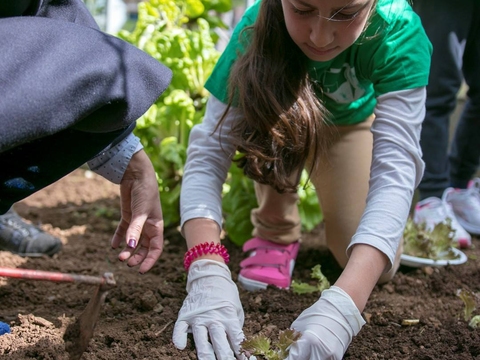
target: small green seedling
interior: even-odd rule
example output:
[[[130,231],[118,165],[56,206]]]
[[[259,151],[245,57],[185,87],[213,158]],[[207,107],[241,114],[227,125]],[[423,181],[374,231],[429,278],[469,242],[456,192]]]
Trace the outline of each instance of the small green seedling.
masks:
[[[469,326],[473,328],[479,328],[480,326],[480,315],[477,315],[473,316],[469,323]]]
[[[311,274],[311,278],[317,280],[317,285],[311,285],[307,283],[300,283],[293,280],[291,286],[293,292],[299,294],[303,294],[317,292],[321,292],[326,289],[330,288],[330,284],[328,280],[321,271],[321,265],[317,265],[312,268]]]
[[[454,253],[452,248],[457,246],[453,240],[455,230],[452,229],[451,225],[451,221],[448,217],[446,223],[439,223],[430,231],[426,229],[426,223],[415,224],[410,217],[407,221],[404,231],[404,248],[403,253],[412,256],[431,259],[434,260],[452,260],[457,258],[460,256]]]
[[[114,209],[106,207],[101,207],[103,206],[96,208],[95,215],[96,217],[100,217],[113,218],[116,216],[116,212]]]
[[[476,328],[480,326],[480,315],[472,316],[474,311],[476,310],[476,307],[479,297],[477,293],[476,295],[473,291],[462,289],[457,290],[457,295],[461,298],[465,305],[464,312],[464,320],[469,323],[469,327]]]
[[[248,358],[255,356],[259,360],[283,360],[289,355],[289,347],[301,337],[302,334],[292,329],[288,329],[280,332],[277,343],[273,344],[272,343],[271,339],[262,334],[253,335],[250,339],[245,339],[241,344],[241,348],[244,355]]]

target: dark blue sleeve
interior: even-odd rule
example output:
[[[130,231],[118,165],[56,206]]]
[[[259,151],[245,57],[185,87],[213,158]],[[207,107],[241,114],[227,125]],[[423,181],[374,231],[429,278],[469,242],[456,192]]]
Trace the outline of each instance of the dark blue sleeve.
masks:
[[[92,28],[56,18],[21,16],[0,19],[0,104],[0,152],[29,141],[48,136],[70,127],[87,132],[108,132],[128,127],[150,107],[169,85],[172,75],[170,70],[154,58],[125,41]],[[60,3],[77,1],[56,1]]]

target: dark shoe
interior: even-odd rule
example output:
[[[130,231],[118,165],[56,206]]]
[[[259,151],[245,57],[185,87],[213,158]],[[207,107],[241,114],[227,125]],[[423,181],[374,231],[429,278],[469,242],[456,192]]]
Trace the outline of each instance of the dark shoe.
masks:
[[[44,232],[38,228],[24,221],[11,209],[6,213],[0,216],[0,250],[9,251],[15,254],[26,257],[39,257],[45,255],[51,256],[61,250],[62,244],[60,240]]]

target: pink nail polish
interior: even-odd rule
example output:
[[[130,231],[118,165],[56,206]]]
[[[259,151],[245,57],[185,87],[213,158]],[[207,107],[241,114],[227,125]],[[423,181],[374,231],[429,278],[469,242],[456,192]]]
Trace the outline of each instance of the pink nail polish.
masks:
[[[128,242],[128,247],[131,248],[135,248],[137,243],[136,244],[136,240],[134,239],[130,239]]]

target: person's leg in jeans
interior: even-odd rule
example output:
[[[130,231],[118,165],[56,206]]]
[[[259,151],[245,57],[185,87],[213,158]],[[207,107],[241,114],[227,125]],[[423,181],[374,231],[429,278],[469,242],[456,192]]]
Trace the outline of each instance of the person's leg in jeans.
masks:
[[[480,157],[480,84],[480,4],[475,0],[460,0],[454,3],[448,0],[440,0],[433,2],[426,0],[419,0],[414,2],[414,8],[420,16],[434,48],[429,83],[427,87],[426,114],[421,136],[421,143],[426,170],[419,188],[420,200],[415,209],[414,219],[434,226],[448,217],[452,218],[452,225],[455,231],[455,239],[461,247],[468,247],[471,243],[470,233],[480,233],[480,191],[477,186],[464,190],[478,169]],[[467,101],[456,128],[450,152],[448,146],[450,116],[456,104],[456,98],[463,77],[468,85]],[[442,199],[425,199],[431,196]]]
[[[458,123],[452,144],[450,156],[450,167],[451,187],[466,189],[469,181],[473,178],[479,167],[480,163],[480,3],[475,0],[465,0],[459,6],[464,12],[464,16],[458,20],[469,25],[469,32],[467,35],[465,48],[463,56],[463,72],[466,83],[468,87],[467,98],[465,106]]]
[[[118,130],[102,133],[87,132],[73,129],[67,129],[52,135],[29,142],[0,153],[0,199],[0,214],[7,212],[13,204],[25,198],[58,180],[76,169],[94,157],[119,137],[131,132],[132,128]]]
[[[9,251],[21,256],[34,257],[45,255],[52,255],[61,250],[62,244],[60,240],[44,232],[39,228],[25,221],[13,210],[12,205],[56,181],[82,165],[106,147],[116,139],[131,131],[124,129],[107,133],[92,133],[71,129],[67,129],[56,134],[17,146],[0,154],[0,166],[3,170],[0,175],[0,250]]]
[[[317,192],[324,219],[326,243],[329,249],[341,267],[345,267],[347,260],[346,250],[358,226],[365,207],[367,194],[369,189],[370,172],[372,157],[373,138],[370,128],[374,117],[372,116],[364,122],[356,125],[338,127],[338,134],[332,143],[328,151],[321,159],[320,165],[311,178]],[[390,280],[398,269],[400,262],[400,257],[403,247],[401,241],[395,263],[390,271],[382,276],[379,282],[384,282]]]
[[[422,23],[429,38],[433,45],[433,51],[430,76],[427,88],[426,113],[421,132],[421,144],[425,166],[425,172],[419,188],[420,201],[430,196],[441,197],[444,191],[450,184],[449,174],[448,151],[450,117],[456,105],[456,98],[462,82],[462,56],[468,30],[468,24],[464,19],[465,14],[462,5],[466,1],[455,2],[444,0],[433,1],[427,0],[417,0],[413,4],[415,10],[422,19]]]
[[[466,103],[455,132],[449,157],[450,163],[450,172],[451,188],[447,189],[445,198],[452,208],[456,218],[463,228],[472,234],[480,234],[480,177],[474,178],[480,163],[480,31],[480,2],[472,0],[465,0],[462,8],[465,12],[463,22],[469,24],[469,31],[463,56],[463,73],[468,89]]]

